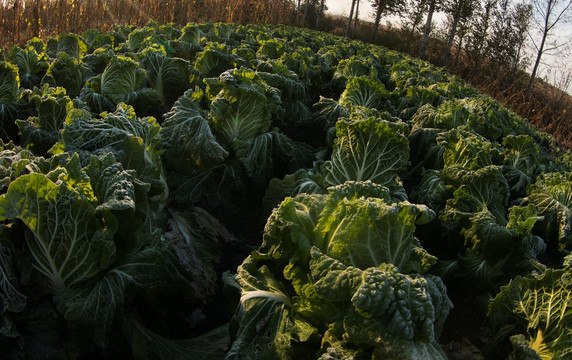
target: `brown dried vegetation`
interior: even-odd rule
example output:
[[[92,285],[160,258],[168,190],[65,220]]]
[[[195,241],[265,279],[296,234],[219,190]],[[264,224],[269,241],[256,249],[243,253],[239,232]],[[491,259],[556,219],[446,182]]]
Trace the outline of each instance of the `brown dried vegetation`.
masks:
[[[261,23],[290,23],[293,12],[293,5],[287,0],[166,0],[9,0],[0,7],[0,40],[3,47],[20,44],[35,36],[44,37],[57,34],[64,31],[78,33],[94,28],[104,31],[115,25],[130,25],[143,26],[151,20],[162,23],[172,23],[183,25],[189,22],[208,22]]]

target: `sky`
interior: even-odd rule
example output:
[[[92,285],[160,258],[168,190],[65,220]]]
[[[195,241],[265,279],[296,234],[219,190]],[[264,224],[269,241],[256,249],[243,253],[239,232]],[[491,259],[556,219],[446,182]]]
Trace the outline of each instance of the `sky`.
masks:
[[[326,4],[328,8],[328,12],[334,14],[343,14],[348,15],[350,11],[351,5],[351,0],[326,0]],[[370,5],[370,0],[361,0],[360,7],[360,18],[370,18],[373,11]],[[363,12],[367,10],[367,13]]]

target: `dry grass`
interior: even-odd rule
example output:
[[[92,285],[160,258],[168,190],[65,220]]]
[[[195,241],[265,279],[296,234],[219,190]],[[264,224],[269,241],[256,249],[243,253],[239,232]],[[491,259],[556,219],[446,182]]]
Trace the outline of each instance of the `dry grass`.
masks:
[[[531,92],[527,94],[525,90],[530,78],[530,74],[520,71],[513,75],[507,70],[493,64],[485,65],[480,69],[471,68],[466,61],[461,60],[456,66],[452,67],[451,71],[467,81],[481,91],[493,97],[543,131],[552,134],[563,149],[572,149],[572,109],[572,96],[540,79],[536,79]]]
[[[0,7],[0,43],[5,49],[14,45],[21,45],[34,36],[41,38],[56,35],[64,31],[78,33],[94,28],[104,31],[109,29],[114,25],[130,25],[143,26],[151,20],[162,23],[172,23],[183,25],[189,22],[214,22],[290,24],[295,16],[293,4],[287,0],[121,0],[13,0]]]

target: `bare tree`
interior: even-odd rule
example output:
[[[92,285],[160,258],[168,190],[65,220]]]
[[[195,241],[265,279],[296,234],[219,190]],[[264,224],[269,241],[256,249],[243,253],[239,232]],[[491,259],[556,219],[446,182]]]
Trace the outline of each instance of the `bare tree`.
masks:
[[[471,23],[468,18],[464,21],[460,21],[458,25],[456,35],[457,43],[455,47],[455,56],[454,61],[452,65],[457,67],[459,60],[460,56],[466,51],[467,46],[465,42],[469,37],[469,33],[471,29]],[[453,51],[451,49],[451,54]]]
[[[375,18],[374,27],[371,39],[371,42],[375,42],[376,39],[380,21],[383,15],[397,14],[401,14],[404,10],[405,6],[405,0],[371,0],[373,6],[375,10]]]
[[[305,1],[304,10],[302,22],[302,26],[305,26],[308,17],[310,5],[310,0],[307,0]]]
[[[346,29],[345,36],[348,37],[350,32],[352,19],[353,18],[354,10],[357,0],[352,0],[350,12]]]
[[[532,5],[528,3],[522,3],[516,4],[513,15],[514,29],[516,47],[516,51],[511,65],[513,76],[516,71],[526,67],[527,60],[523,54],[523,50],[526,40],[526,35],[530,28],[532,16]]]
[[[558,25],[571,21],[571,16],[572,0],[532,0],[534,11],[534,21],[536,29],[540,35],[539,40],[531,34],[530,38],[536,50],[536,58],[526,92],[529,93],[536,77],[542,56],[561,49],[567,44],[556,40],[549,43],[549,39]]]
[[[447,66],[450,60],[452,47],[456,36],[458,27],[460,22],[463,22],[472,15],[476,1],[474,0],[454,0],[445,7],[446,12],[452,15],[452,22],[449,34],[449,37],[445,54],[443,62],[443,66]]]
[[[408,0],[407,5],[403,14],[401,23],[401,27],[403,35],[403,44],[402,48],[404,52],[409,53],[412,44],[413,44],[415,35],[418,34],[423,20],[424,14],[427,10],[427,5],[428,5],[426,0]]]
[[[524,50],[527,46],[527,33],[531,24],[532,10],[532,5],[527,2],[522,2],[514,4],[509,0],[498,0],[492,12],[492,16],[490,22],[490,28],[485,47],[482,52],[485,55],[480,58],[488,60],[486,65],[489,66],[488,70],[495,75],[503,89],[505,89],[512,85],[528,65],[528,58]],[[482,63],[480,71],[486,70]]]
[[[485,49],[488,41],[495,8],[498,0],[485,0],[483,4],[478,4],[475,10],[475,13],[470,22],[470,28],[466,48],[469,55],[469,60],[473,69],[477,70],[482,68],[482,62]]]
[[[423,32],[423,34],[418,54],[418,58],[424,59],[426,51],[429,35],[431,31],[432,25],[432,19],[435,12],[440,10],[442,4],[441,0],[429,0],[429,5],[427,13],[427,16]]]
[[[356,35],[356,30],[359,19],[359,10],[360,0],[357,0],[355,15],[353,27],[352,33],[352,37],[355,37]]]
[[[297,0],[296,11],[296,15],[295,24],[296,26],[300,26],[300,22],[301,4],[301,0]]]
[[[316,26],[316,30],[320,30],[321,22],[325,8],[325,0],[321,0],[320,3],[317,14]]]

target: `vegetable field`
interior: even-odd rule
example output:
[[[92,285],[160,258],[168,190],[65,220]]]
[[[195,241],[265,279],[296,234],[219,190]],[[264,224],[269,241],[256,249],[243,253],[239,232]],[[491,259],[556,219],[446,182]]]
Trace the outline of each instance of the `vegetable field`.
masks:
[[[178,26],[150,23],[144,27],[115,26],[111,32],[62,33],[45,41],[36,38],[3,54],[0,64],[0,325],[0,345],[6,359],[400,359],[572,359],[572,158],[549,136],[442,69],[386,49],[322,33],[281,26],[250,26],[215,23]]]

